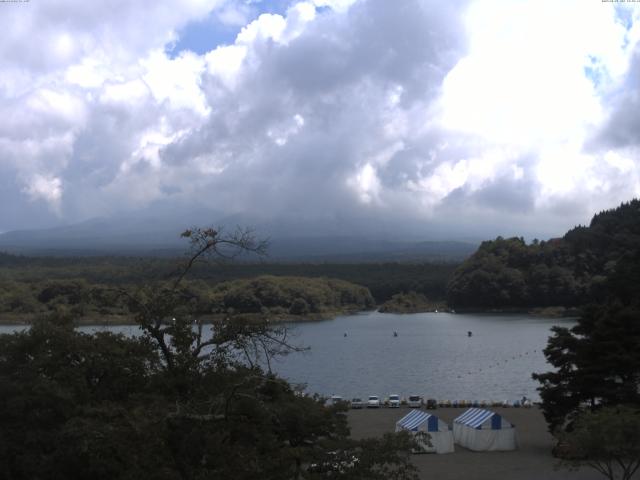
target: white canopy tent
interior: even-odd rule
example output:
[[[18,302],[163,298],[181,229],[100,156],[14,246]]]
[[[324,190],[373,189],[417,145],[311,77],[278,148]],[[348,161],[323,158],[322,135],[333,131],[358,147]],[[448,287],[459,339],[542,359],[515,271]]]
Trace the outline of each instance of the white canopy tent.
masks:
[[[515,427],[500,415],[492,411],[476,408],[471,408],[455,419],[453,425],[453,435],[456,443],[464,447],[474,451],[502,451],[515,450],[517,446]]]
[[[413,410],[396,423],[396,432],[405,430],[412,433],[420,448],[419,453],[450,453],[454,452],[454,441],[452,433],[448,425],[436,416],[420,410]]]

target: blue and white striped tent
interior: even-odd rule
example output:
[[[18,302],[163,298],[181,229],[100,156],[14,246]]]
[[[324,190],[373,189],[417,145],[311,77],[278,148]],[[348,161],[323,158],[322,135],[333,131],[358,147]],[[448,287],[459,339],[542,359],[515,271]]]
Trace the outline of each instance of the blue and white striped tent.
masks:
[[[456,443],[468,449],[476,451],[507,450],[515,450],[517,447],[515,431],[515,427],[500,415],[493,411],[477,408],[470,408],[461,415],[454,419],[453,430],[453,435]]]
[[[414,437],[420,448],[419,452],[450,453],[454,451],[454,444],[452,432],[447,424],[434,415],[418,410],[413,410],[396,423],[396,432],[405,430],[413,433]]]

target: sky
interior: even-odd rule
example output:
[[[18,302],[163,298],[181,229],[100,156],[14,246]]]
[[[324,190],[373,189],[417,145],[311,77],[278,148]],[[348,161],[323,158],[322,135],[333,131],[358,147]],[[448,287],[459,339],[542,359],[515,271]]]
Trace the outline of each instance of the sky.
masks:
[[[640,196],[640,3],[617,3],[598,0],[304,0],[176,0],[88,2],[84,0],[0,2],[0,231],[68,224],[93,218],[166,211],[211,211],[253,219],[339,225],[347,235],[374,228],[429,238],[493,237],[506,234],[548,239],[588,220],[596,212]]]

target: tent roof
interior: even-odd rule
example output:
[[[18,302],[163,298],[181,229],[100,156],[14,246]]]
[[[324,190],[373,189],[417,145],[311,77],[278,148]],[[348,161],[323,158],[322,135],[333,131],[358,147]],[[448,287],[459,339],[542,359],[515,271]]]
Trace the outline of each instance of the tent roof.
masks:
[[[423,411],[417,410],[413,410],[398,421],[396,424],[401,427],[408,430],[412,430],[417,428],[425,423],[429,422],[429,418],[432,417],[437,421],[437,417]]]
[[[472,428],[476,428],[484,424],[484,422],[494,416],[499,416],[497,413],[487,410],[476,408],[470,408],[465,412],[461,415],[454,419],[454,422],[468,426]]]

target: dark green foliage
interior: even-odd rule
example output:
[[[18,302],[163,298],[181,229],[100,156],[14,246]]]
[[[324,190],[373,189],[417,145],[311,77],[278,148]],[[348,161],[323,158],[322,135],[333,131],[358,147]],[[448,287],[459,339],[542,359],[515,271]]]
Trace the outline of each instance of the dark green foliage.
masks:
[[[528,245],[520,238],[503,239],[499,237],[494,241],[483,242],[477,252],[457,269],[449,283],[447,297],[449,304],[458,308],[468,307],[497,308],[511,307],[578,306],[604,298],[603,283],[619,265],[623,265],[625,257],[637,255],[640,251],[640,200],[633,200],[613,210],[602,212],[594,216],[589,227],[577,227],[569,231],[563,238],[540,242],[535,241]]]
[[[275,307],[282,313],[289,312],[293,300],[290,295],[300,291],[311,313],[369,308],[370,300],[363,298],[362,290],[354,286],[346,287],[344,282],[367,287],[377,302],[384,302],[397,293],[414,291],[433,299],[444,300],[446,284],[455,266],[450,264],[268,264],[236,264],[224,263],[213,267],[207,264],[195,264],[185,286],[199,304],[199,313],[204,314],[222,310],[226,302],[217,293],[222,288],[221,283],[238,280],[251,280],[252,295],[230,291],[227,306],[243,312],[261,313],[263,307],[269,310]],[[159,259],[124,259],[120,257],[98,258],[38,258],[18,257],[2,254],[0,258],[0,313],[6,321],[30,321],[35,315],[62,312],[99,323],[101,317],[130,315],[129,307],[123,298],[113,294],[114,289],[127,288],[134,290],[144,284],[158,283],[157,279],[166,277],[166,270],[175,269],[175,260]],[[341,299],[337,300],[334,295],[320,294],[330,301],[313,305],[306,296],[313,296],[324,287],[335,288]],[[273,277],[285,277],[279,284]],[[316,283],[299,278],[318,279]]]
[[[562,450],[563,465],[570,468],[574,468],[586,465],[596,470],[609,479],[630,480],[640,466],[640,410],[624,407],[607,407],[594,412],[584,412],[576,421],[573,429],[560,435]]]
[[[454,307],[480,307],[489,308],[512,307],[549,306],[555,305],[572,306],[583,304],[586,300],[593,279],[587,276],[577,276],[574,270],[565,265],[572,263],[559,240],[528,245],[520,238],[505,239],[498,237],[495,241],[483,242],[478,251],[456,271],[448,287],[448,302]]]
[[[204,281],[198,280],[184,283],[183,292],[194,302],[195,312],[202,315],[214,313],[265,313],[302,315],[309,313],[336,313],[362,310],[372,308],[375,303],[368,289],[344,281],[320,278],[284,277],[264,276],[249,280],[239,280],[212,285]],[[102,285],[91,285],[82,280],[55,280],[44,283],[43,287],[35,285],[13,283],[7,286],[0,299],[5,312],[27,314],[58,312],[62,311],[76,318],[83,317],[98,318],[103,315],[131,315],[129,304],[117,292],[116,288]],[[164,282],[154,282],[154,288],[163,288]],[[300,309],[301,301],[308,307]],[[291,307],[297,299],[296,307]]]
[[[570,329],[558,327],[554,327],[552,336],[544,352],[548,360],[557,370],[542,374],[534,374],[534,378],[542,383],[540,390],[545,416],[552,430],[563,426],[585,407],[593,409],[601,405],[634,404],[640,405],[640,395],[638,391],[640,375],[640,309],[629,307],[612,306],[589,308],[576,326]]]
[[[304,315],[310,313],[310,308],[307,302],[302,298],[296,298],[291,304],[289,308],[289,313],[295,315]]]
[[[601,293],[606,299],[603,303],[586,308],[576,326],[570,329],[556,327],[545,351],[549,363],[555,367],[554,371],[533,376],[543,384],[539,389],[543,402],[544,414],[552,430],[568,426],[585,409],[595,410],[606,405],[634,405],[640,408],[640,284],[637,280],[640,269],[640,255],[636,254],[625,258],[601,287]]]
[[[415,313],[431,311],[435,310],[439,308],[443,308],[443,305],[431,301],[425,296],[415,292],[411,291],[409,292],[396,294],[379,308],[379,311],[385,313]]]
[[[79,288],[83,299],[89,298],[89,313],[105,308],[111,313],[117,313],[119,307],[103,301],[106,306],[92,308],[93,303],[97,306],[109,288],[142,285],[166,277],[166,272],[175,269],[178,259],[114,257],[59,258],[53,257],[21,257],[0,253],[0,312],[34,313],[51,311],[49,302],[68,303],[68,297],[63,292],[72,288]],[[435,299],[444,299],[448,280],[457,265],[452,263],[364,263],[360,264],[300,263],[230,263],[226,262],[213,266],[203,263],[193,265],[190,274],[191,281],[200,280],[209,285],[237,279],[251,279],[261,276],[325,278],[333,278],[367,287],[377,302],[381,303],[389,299],[396,293],[414,291]],[[17,306],[12,308],[6,299],[13,293],[29,306],[23,311]]]
[[[5,472],[4,478],[70,478],[62,473],[66,467],[82,461],[82,450],[90,448],[93,442],[106,449],[115,448],[126,449],[133,432],[131,428],[123,434],[121,444],[111,437],[112,446],[106,445],[105,435],[111,431],[113,435],[126,425],[126,410],[134,398],[145,395],[149,377],[157,372],[158,357],[150,343],[142,339],[134,340],[108,333],[89,335],[76,332],[68,321],[38,321],[26,332],[0,336],[0,455],[1,471]],[[102,463],[85,459],[88,466],[93,465],[95,478],[108,478],[109,463],[119,461],[110,454]],[[73,440],[83,428],[86,434],[78,448],[73,448]],[[101,433],[97,426],[108,431]],[[62,450],[70,450],[68,456]],[[98,476],[100,470],[106,473]]]
[[[566,234],[564,244],[552,253],[565,252],[558,258],[571,268],[574,278],[578,275],[590,276],[591,284],[588,289],[592,304],[585,308],[576,326],[571,329],[555,327],[544,352],[549,362],[555,369],[550,372],[532,375],[542,384],[539,388],[543,411],[551,431],[559,440],[555,453],[563,459],[563,464],[572,468],[586,465],[595,469],[611,480],[618,478],[629,480],[640,465],[640,231],[639,201],[634,201],[610,212],[604,212],[594,217],[590,228],[577,228]]]
[[[288,313],[299,315],[310,313],[316,313],[348,311],[356,311],[373,308],[374,301],[368,289],[339,280],[320,278],[288,277],[264,276],[249,280],[238,280],[217,285],[208,292],[209,298],[213,305],[212,309],[214,313],[228,312],[241,313]]]

